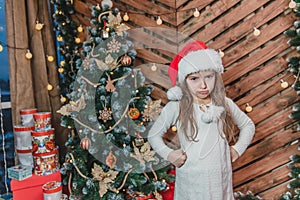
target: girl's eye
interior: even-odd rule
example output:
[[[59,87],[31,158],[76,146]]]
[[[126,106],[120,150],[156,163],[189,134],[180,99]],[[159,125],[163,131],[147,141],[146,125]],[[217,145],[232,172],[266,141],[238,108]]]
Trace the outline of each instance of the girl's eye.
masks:
[[[191,77],[190,80],[196,80],[198,78],[196,77]]]
[[[210,79],[214,77],[214,75],[209,75],[205,76],[206,79]]]

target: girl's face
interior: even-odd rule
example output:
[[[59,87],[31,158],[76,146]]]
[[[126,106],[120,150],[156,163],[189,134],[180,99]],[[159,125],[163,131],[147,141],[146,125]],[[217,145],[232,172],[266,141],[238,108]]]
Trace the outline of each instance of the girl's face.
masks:
[[[214,89],[216,76],[214,71],[202,71],[200,72],[191,74],[187,76],[186,81],[186,82],[191,93],[195,99],[197,102],[197,100],[203,103],[210,103],[206,101],[210,101],[210,94],[213,90]]]

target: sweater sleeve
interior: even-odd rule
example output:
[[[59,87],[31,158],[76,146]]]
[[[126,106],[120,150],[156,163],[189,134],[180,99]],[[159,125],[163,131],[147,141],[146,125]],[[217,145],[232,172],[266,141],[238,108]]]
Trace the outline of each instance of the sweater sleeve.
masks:
[[[176,121],[179,111],[179,104],[178,102],[174,102],[170,101],[172,102],[167,103],[163,109],[162,110],[159,116],[154,123],[149,131],[148,137],[148,141],[149,141],[152,147],[160,156],[166,160],[169,154],[174,149],[169,148],[164,142],[162,138],[163,134],[173,125],[177,122]]]
[[[238,153],[240,157],[245,151],[251,142],[253,138],[255,131],[255,126],[252,120],[242,111],[240,109],[231,99],[227,98],[227,102],[229,105],[233,119],[240,131],[238,141],[232,146]]]

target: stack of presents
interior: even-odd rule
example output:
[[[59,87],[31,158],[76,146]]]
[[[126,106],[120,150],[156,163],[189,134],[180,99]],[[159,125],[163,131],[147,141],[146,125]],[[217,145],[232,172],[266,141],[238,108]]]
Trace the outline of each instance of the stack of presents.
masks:
[[[13,193],[13,200],[22,200],[26,199],[35,200],[60,200],[62,195],[61,175],[59,169],[59,163],[58,148],[55,144],[55,131],[51,125],[51,112],[38,112],[37,109],[24,109],[20,111],[21,119],[21,125],[14,126],[15,147],[19,164],[8,169],[8,176],[11,180],[11,189]]]

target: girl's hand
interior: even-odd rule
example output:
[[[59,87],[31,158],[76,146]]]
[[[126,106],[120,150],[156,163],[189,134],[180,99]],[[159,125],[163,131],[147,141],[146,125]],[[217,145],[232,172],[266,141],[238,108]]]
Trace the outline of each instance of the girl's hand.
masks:
[[[175,151],[170,152],[167,158],[167,160],[177,167],[181,167],[185,162],[187,158],[186,153],[180,149],[176,150],[173,150]]]
[[[238,159],[239,155],[237,151],[232,147],[230,147],[231,161],[234,162]]]

